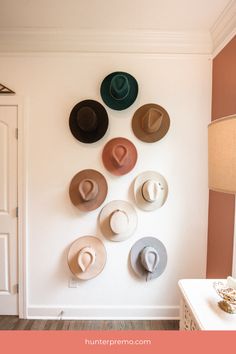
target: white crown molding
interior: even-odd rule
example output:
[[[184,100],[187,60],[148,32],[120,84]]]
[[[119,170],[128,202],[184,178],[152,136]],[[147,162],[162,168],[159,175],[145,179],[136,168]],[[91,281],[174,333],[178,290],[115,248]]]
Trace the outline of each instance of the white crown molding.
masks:
[[[212,53],[212,43],[210,33],[204,31],[188,32],[169,32],[147,31],[136,30],[128,31],[101,31],[83,30],[79,31],[73,30],[64,30],[52,28],[50,29],[24,29],[4,29],[0,30],[0,52],[5,53],[36,52],[106,52],[133,53],[159,53],[208,54]]]
[[[236,0],[231,0],[227,6],[225,8],[212,27],[210,32],[211,32],[212,39],[213,43],[213,57],[217,55],[227,44],[236,34]]]
[[[81,320],[84,319],[102,320],[107,319],[111,320],[124,319],[148,319],[152,320],[159,319],[179,319],[179,306],[75,306],[77,307],[65,306],[58,307],[50,306],[29,306],[27,318],[30,319],[75,319]]]

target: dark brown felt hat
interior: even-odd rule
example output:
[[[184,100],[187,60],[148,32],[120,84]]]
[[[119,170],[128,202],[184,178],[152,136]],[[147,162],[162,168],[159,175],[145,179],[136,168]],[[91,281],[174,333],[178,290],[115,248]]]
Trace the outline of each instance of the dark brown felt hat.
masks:
[[[118,176],[126,174],[131,171],[134,167],[136,163],[137,159],[137,151],[135,145],[131,141],[127,139],[122,137],[118,137],[110,140],[105,146],[103,150],[102,157],[105,168],[111,173]]]
[[[107,195],[108,186],[105,177],[99,172],[95,170],[90,169],[86,169],[81,171],[75,175],[71,181],[69,189],[69,193],[71,201],[78,208],[83,211],[90,211],[95,209],[99,207],[104,201]]]
[[[151,143],[157,141],[161,139],[165,136],[169,129],[170,124],[170,120],[169,116],[167,112],[164,108],[159,105],[155,104],[145,104],[138,109],[134,114],[132,121],[132,128],[134,133],[137,138],[145,142]]]
[[[70,114],[69,120],[69,124],[71,132],[76,139],[84,143],[93,143],[101,139],[105,134],[108,128],[109,118],[108,120],[108,115],[103,105],[96,101],[92,100],[84,100],[75,105],[72,110]]]

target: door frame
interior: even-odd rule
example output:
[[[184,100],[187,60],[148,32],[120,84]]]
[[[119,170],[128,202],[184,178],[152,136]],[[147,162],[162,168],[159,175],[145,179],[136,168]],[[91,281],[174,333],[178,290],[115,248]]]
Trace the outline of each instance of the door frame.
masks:
[[[9,106],[17,106],[18,141],[17,158],[17,165],[18,191],[17,195],[18,201],[18,221],[17,219],[18,228],[18,298],[19,318],[27,318],[28,298],[27,284],[28,280],[27,273],[28,254],[27,249],[28,232],[27,211],[28,213],[27,198],[28,166],[27,151],[28,132],[27,105],[27,99],[17,95],[10,96],[0,95],[0,105]]]

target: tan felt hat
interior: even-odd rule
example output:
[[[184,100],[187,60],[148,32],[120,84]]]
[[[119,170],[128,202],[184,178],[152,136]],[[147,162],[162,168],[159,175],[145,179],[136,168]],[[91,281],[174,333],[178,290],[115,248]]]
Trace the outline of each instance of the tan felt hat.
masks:
[[[155,104],[145,104],[138,109],[134,114],[132,121],[132,128],[134,133],[137,138],[145,142],[151,143],[159,140],[165,136],[169,129],[170,124],[170,120],[169,116],[167,112],[164,108],[159,105]]]
[[[76,277],[82,280],[87,280],[91,279],[95,277],[100,273],[101,273],[105,265],[106,261],[106,250],[103,242],[99,239],[93,236],[83,236],[74,241],[71,246],[68,253],[68,264],[71,271]]]
[[[108,186],[105,177],[99,172],[95,170],[91,169],[87,169],[81,171],[75,175],[71,181],[69,189],[69,193],[72,203],[82,211],[90,211],[95,209],[99,207],[104,201],[107,195]]]
[[[136,148],[133,143],[129,140],[125,138],[121,137],[116,137],[118,138],[111,139],[105,146],[103,150],[102,157],[105,168],[111,173],[115,175],[122,175],[126,174],[131,171],[134,167],[136,163],[137,159],[137,152]]]
[[[141,209],[147,211],[151,211],[161,207],[165,202],[167,198],[168,192],[168,186],[166,181],[164,177],[160,174],[155,171],[145,171],[136,177],[134,184],[134,195],[137,206]]]
[[[104,206],[100,213],[99,217],[100,227],[103,235],[113,241],[121,241],[125,240],[131,236],[134,232],[137,226],[137,215],[135,210],[133,206],[129,203],[125,201],[120,200],[116,200],[111,202]]]

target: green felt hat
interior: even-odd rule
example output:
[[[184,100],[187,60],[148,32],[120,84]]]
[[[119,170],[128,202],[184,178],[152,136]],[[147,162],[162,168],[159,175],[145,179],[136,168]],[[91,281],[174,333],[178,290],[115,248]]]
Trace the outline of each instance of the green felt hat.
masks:
[[[123,110],[127,108],[132,105],[136,98],[138,93],[138,84],[135,78],[131,75],[125,72],[114,72],[105,77],[102,83],[100,88],[101,96],[105,104],[109,107],[115,110]]]

